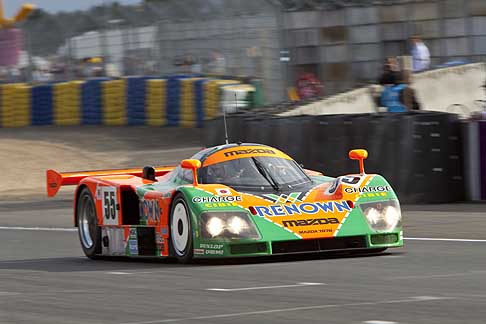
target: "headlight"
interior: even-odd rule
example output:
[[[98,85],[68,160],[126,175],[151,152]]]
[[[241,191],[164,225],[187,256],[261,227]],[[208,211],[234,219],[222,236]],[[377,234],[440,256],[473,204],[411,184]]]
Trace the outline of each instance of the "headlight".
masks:
[[[213,237],[220,235],[223,232],[224,228],[224,224],[222,220],[220,218],[216,217],[211,217],[213,218],[210,218],[206,225],[207,232]]]
[[[239,233],[248,229],[248,223],[240,217],[238,216],[233,216],[228,220],[227,224],[227,228],[231,233],[236,234],[238,235]]]
[[[394,230],[397,226],[401,225],[401,214],[400,207],[397,201],[391,200],[389,201],[377,202],[361,204],[360,207],[371,228],[374,230],[382,232],[389,232]]]
[[[248,215],[243,212],[208,212],[201,214],[200,221],[201,236],[205,238],[213,238],[217,237],[232,238],[245,238],[258,239],[260,237],[255,226]]]

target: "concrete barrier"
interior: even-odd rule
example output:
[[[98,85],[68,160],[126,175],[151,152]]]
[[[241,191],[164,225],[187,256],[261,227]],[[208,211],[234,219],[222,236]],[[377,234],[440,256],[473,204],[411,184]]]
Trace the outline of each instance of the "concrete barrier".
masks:
[[[438,111],[443,112],[452,112],[462,114],[468,114],[481,108],[474,101],[485,99],[485,94],[482,88],[484,84],[486,75],[485,71],[486,63],[476,63],[434,70],[421,73],[414,75],[413,86],[417,93],[418,100],[422,106],[422,110]]]
[[[463,115],[467,115],[480,109],[475,101],[485,99],[485,94],[481,86],[484,85],[486,74],[486,63],[476,63],[433,70],[416,74],[413,75],[412,87],[416,90],[417,98],[421,105],[421,110],[457,113]],[[280,114],[282,116],[340,114],[371,113],[380,110],[375,105],[373,97],[374,86],[369,86],[347,92],[305,105]]]
[[[280,116],[312,115],[343,114],[370,113],[377,112],[377,109],[373,100],[372,91],[371,87],[364,87],[340,94],[303,106],[291,110],[280,114]]]

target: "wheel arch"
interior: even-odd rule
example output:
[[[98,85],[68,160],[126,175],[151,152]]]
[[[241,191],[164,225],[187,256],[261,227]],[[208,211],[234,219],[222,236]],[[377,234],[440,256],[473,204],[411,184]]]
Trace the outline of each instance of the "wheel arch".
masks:
[[[77,188],[75,192],[74,208],[74,212],[73,219],[75,228],[76,227],[78,227],[78,213],[77,208],[78,210],[78,204],[80,195],[84,188],[88,188],[89,189],[95,203],[95,207],[96,205],[96,203],[95,196],[90,188],[86,183],[81,183]]]

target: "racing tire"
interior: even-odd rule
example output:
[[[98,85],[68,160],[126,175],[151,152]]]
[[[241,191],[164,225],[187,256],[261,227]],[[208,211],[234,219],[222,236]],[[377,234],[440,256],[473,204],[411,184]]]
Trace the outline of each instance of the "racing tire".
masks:
[[[78,232],[80,241],[83,251],[88,258],[95,259],[101,254],[102,247],[101,242],[101,229],[97,224],[96,206],[90,191],[88,188],[83,188],[79,196],[76,209]]]
[[[193,248],[192,227],[190,213],[187,203],[184,197],[180,192],[174,198],[171,208],[169,223],[170,225],[170,243],[169,245],[171,254],[181,263],[190,263],[193,258]]]

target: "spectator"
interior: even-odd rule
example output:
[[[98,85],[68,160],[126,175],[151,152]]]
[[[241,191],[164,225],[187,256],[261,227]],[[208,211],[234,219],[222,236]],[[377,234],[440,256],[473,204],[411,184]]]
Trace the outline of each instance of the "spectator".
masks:
[[[412,68],[414,72],[418,72],[426,70],[430,67],[430,53],[428,48],[423,42],[419,36],[412,36],[410,39],[412,47],[411,51],[412,61]]]
[[[378,81],[379,84],[384,86],[388,85],[392,85],[396,84],[399,80],[400,76],[398,64],[397,59],[393,57],[388,57],[385,61],[383,69],[383,72]]]
[[[211,58],[209,63],[208,64],[207,68],[209,73],[212,74],[221,75],[225,75],[226,73],[226,62],[225,58],[222,53],[216,50],[215,50],[211,52]]]
[[[410,86],[410,71],[402,71],[400,79],[396,85],[386,86],[381,95],[380,101],[382,106],[387,108],[387,112],[405,112],[411,110],[416,110],[420,109],[419,103],[416,99],[415,91]]]

